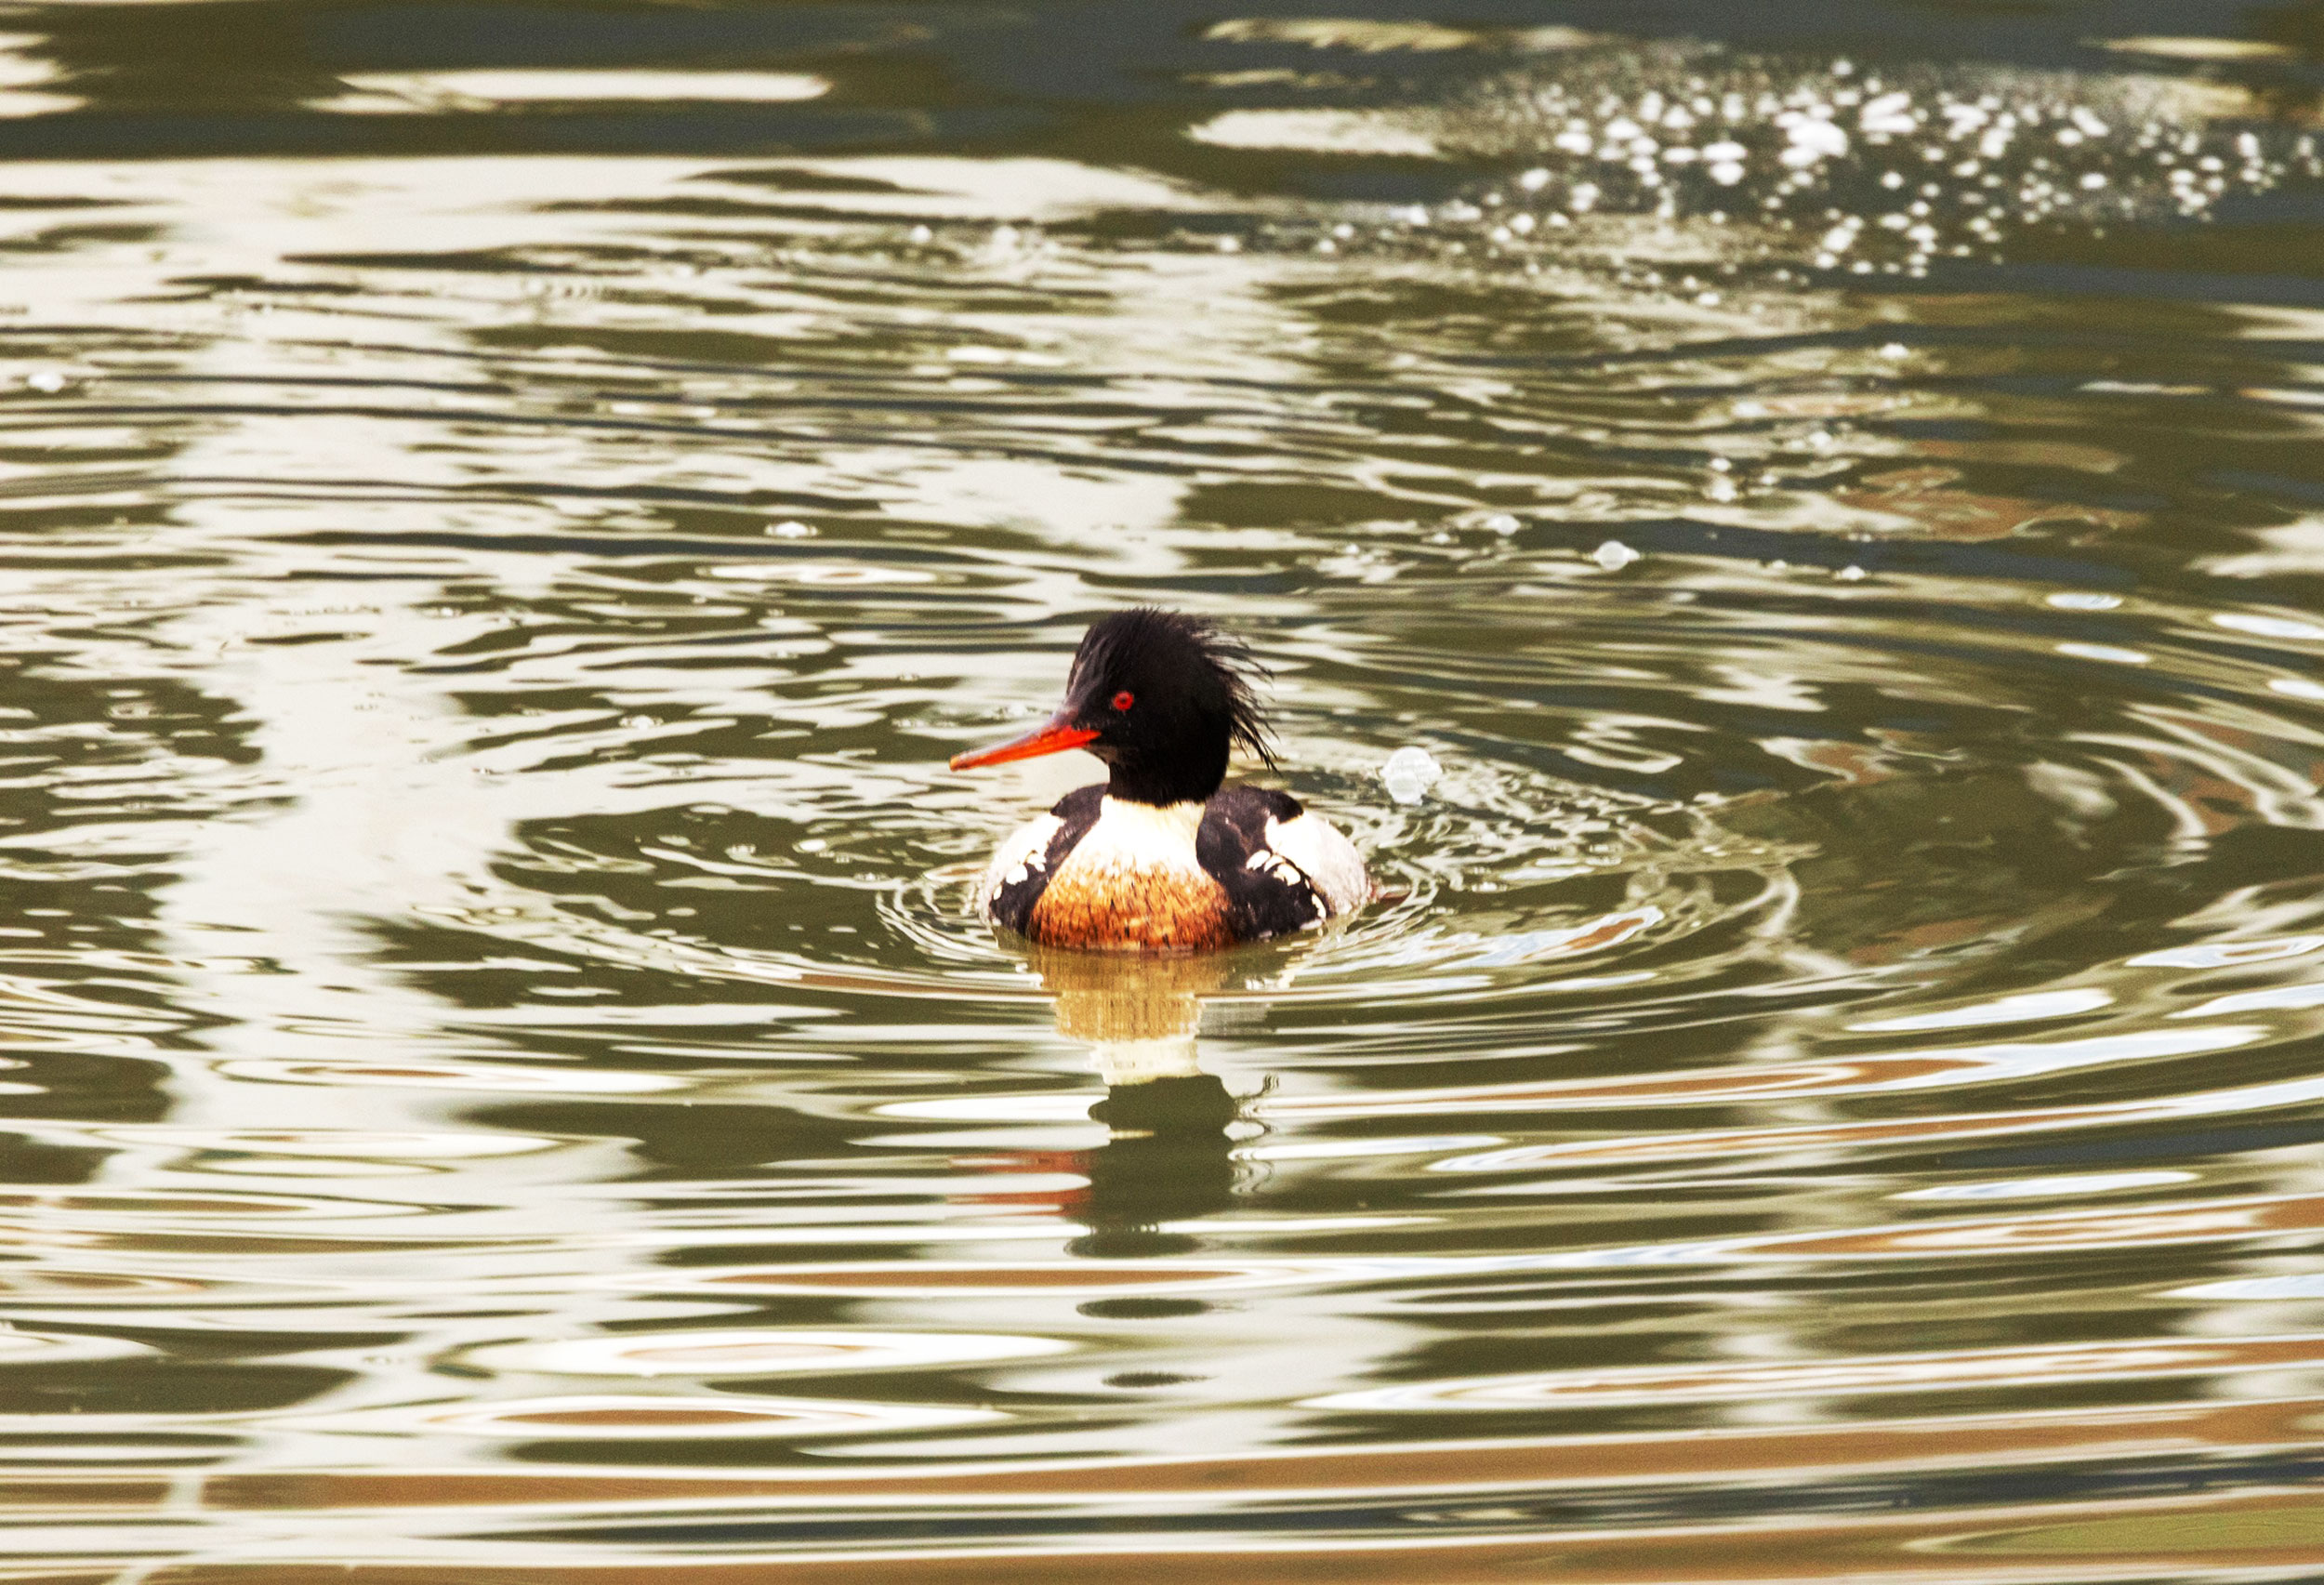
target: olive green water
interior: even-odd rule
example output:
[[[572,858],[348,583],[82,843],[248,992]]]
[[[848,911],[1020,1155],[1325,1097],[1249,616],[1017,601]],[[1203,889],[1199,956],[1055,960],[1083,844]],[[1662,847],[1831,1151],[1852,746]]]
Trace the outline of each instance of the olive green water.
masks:
[[[1175,6],[15,6],[0,49],[0,1580],[256,1581],[2236,1581],[2324,1573],[2324,12],[2312,6],[1464,7],[1220,14]],[[997,836],[1097,768],[1058,759],[954,776],[943,760],[1047,710],[1087,620],[1132,601],[1206,612],[1271,664],[1286,786],[1356,835],[1393,898],[1296,943],[1155,965],[1024,957],[969,916],[969,885]],[[1383,780],[1403,747],[1438,773]]]

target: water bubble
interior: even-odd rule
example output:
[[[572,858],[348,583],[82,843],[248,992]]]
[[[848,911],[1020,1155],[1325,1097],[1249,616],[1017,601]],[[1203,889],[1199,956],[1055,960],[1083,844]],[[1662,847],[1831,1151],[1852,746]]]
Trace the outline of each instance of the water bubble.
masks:
[[[1642,559],[1642,553],[1618,540],[1608,539],[1601,544],[1591,554],[1591,559],[1603,569],[1608,572],[1618,572]]]
[[[1380,774],[1390,795],[1398,804],[1410,805],[1419,803],[1442,773],[1442,766],[1423,748],[1408,746],[1394,750],[1383,766]]]

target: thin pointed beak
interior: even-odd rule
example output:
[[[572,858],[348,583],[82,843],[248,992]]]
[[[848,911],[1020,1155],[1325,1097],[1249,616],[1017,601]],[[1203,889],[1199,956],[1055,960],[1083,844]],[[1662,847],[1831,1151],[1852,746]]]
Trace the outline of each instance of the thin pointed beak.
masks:
[[[1082,746],[1096,740],[1102,734],[1096,730],[1075,725],[1063,712],[1033,732],[1013,741],[952,757],[948,768],[957,771],[1042,756]]]

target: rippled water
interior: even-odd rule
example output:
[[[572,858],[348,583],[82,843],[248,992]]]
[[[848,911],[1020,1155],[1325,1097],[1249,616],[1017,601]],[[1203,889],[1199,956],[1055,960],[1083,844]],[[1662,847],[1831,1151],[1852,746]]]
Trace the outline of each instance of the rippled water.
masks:
[[[2324,186],[2317,7],[1992,10],[1673,7],[1646,38],[1614,7],[1227,18],[1179,8],[244,5],[20,7],[0,65],[0,759],[1,1578],[50,1581],[833,1579],[2037,1581],[2312,1578],[2324,1552]],[[952,775],[944,757],[1045,711],[1092,614],[1149,600],[1217,616],[1272,665],[1287,786],[1355,833],[1393,897],[1323,934],[1198,960],[1029,958],[969,916],[968,885],[996,837],[1094,766]]]

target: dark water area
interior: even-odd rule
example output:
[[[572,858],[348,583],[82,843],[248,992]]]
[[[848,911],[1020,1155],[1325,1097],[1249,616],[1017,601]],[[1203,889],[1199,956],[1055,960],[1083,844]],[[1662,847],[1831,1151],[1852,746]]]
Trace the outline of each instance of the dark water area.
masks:
[[[1327,6],[244,3],[11,5],[0,60],[0,1580],[80,1585],[812,1580],[2274,1582],[2324,1575],[2324,5]],[[1214,616],[1271,666],[1285,786],[1355,836],[1392,897],[1291,942],[1146,963],[1024,949],[972,917],[971,887],[996,839],[1098,769],[1080,756],[955,775],[944,759],[1046,714],[1085,624],[1141,601]]]

